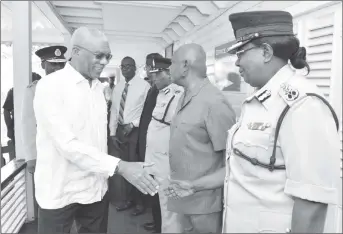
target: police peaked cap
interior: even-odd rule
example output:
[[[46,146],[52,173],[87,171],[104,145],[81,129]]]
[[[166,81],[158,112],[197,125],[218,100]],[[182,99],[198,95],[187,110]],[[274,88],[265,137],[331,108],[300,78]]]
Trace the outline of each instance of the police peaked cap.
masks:
[[[38,50],[34,53],[43,61],[54,62],[54,63],[65,62],[67,61],[64,55],[67,50],[67,47],[63,46],[50,46]]]
[[[157,58],[153,58],[152,62],[152,66],[150,72],[151,73],[159,72],[160,71],[164,70],[168,70],[172,62],[171,63],[171,59],[165,58],[161,58],[155,57]]]
[[[292,15],[288,12],[282,11],[253,11],[251,12],[243,12],[231,14],[229,17],[234,33],[236,39],[236,43],[229,48],[227,52],[230,53],[235,53],[238,48],[257,38],[275,36],[289,36],[294,35],[293,30],[293,19]]]

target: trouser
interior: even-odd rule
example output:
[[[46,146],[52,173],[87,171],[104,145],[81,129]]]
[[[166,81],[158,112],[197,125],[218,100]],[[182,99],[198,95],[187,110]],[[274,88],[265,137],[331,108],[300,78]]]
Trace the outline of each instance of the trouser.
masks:
[[[98,202],[90,204],[79,204],[77,203],[71,204],[59,209],[55,209],[51,210],[39,208],[38,213],[38,234],[55,233],[70,233],[74,218],[79,228],[78,233],[106,233],[108,224],[108,209],[109,211],[108,192],[106,194],[102,200]]]
[[[173,213],[173,220],[171,220],[175,223],[169,225],[168,232],[171,233],[182,233],[187,232],[187,226],[184,226],[189,223],[192,227],[193,228],[192,233],[221,233],[222,229],[222,212],[218,212],[207,214],[191,214],[193,215],[176,213],[172,212]]]
[[[159,196],[159,195],[157,192],[154,196],[150,197],[152,213],[153,221],[155,223],[156,231],[159,233],[161,233],[162,222],[161,211]],[[152,177],[156,179],[153,175]]]
[[[112,144],[111,143],[109,153],[114,156],[118,157],[124,161],[131,162],[135,162],[139,161],[138,156],[136,152],[137,143],[138,139],[138,128],[134,128],[131,133],[127,137],[123,133],[123,126],[119,124],[117,128],[116,135],[118,142],[118,147]],[[113,203],[115,199],[120,200],[133,201],[138,204],[143,205],[141,193],[132,185],[123,178],[117,175],[115,175],[109,179],[110,193],[110,198]]]
[[[161,188],[158,194],[159,201],[160,207],[160,213],[162,222],[161,225],[161,233],[171,233],[175,232],[175,228],[174,227],[175,223],[179,223],[180,215],[174,212],[172,212],[167,209],[168,197],[164,195],[163,189],[162,191],[163,186],[160,186]],[[163,178],[158,176],[155,176],[156,181],[160,184],[164,184],[167,178]],[[193,228],[191,226],[188,221],[188,223],[183,224],[182,227],[184,230],[188,230]],[[180,220],[183,221],[187,222],[187,220]]]

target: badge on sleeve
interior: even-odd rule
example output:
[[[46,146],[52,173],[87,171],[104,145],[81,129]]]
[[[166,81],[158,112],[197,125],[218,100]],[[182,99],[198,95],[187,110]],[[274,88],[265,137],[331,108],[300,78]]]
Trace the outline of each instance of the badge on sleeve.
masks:
[[[295,88],[288,84],[284,83],[281,85],[281,89],[286,100],[288,101],[292,101],[296,100],[299,96],[299,91]]]

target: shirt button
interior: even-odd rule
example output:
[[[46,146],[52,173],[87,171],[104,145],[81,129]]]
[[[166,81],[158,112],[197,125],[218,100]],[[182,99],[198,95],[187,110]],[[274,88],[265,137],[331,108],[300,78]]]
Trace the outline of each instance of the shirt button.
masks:
[[[287,228],[286,231],[286,233],[291,233],[291,229]]]

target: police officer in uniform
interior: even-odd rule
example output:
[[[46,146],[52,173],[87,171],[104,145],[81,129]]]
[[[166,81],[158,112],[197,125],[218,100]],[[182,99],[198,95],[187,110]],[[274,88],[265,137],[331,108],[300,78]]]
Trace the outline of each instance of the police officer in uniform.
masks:
[[[36,146],[36,121],[33,108],[33,101],[35,93],[36,86],[41,77],[37,74],[33,74],[32,81],[25,90],[22,109],[21,114],[22,114],[21,118],[23,123],[22,133],[26,156],[27,166],[29,172],[33,174],[35,170],[36,158],[37,153]],[[45,71],[47,75],[63,68],[66,62],[64,55],[67,50],[66,46],[51,46],[37,50],[35,54],[41,59],[41,66]],[[37,205],[35,201],[35,213],[37,213]]]
[[[227,143],[226,162],[226,171],[224,193],[223,233],[291,232],[300,233],[337,232],[337,211],[340,177],[339,173],[340,147],[337,116],[330,105],[321,94],[318,88],[294,70],[305,68],[310,72],[310,68],[306,61],[306,50],[294,35],[292,17],[288,12],[278,11],[257,11],[231,14],[229,18],[237,41],[228,51],[237,55],[236,65],[245,81],[258,90],[243,102],[241,118],[229,131]],[[222,185],[223,174],[218,173],[186,184],[174,183],[174,197],[182,196]]]
[[[168,69],[171,64],[171,60],[166,58],[153,58],[152,65],[150,72],[154,84],[159,91],[155,107],[152,114],[152,118],[148,128],[145,158],[145,162],[150,163],[156,163],[151,167],[147,168],[148,173],[151,174],[161,185],[168,178],[170,169],[169,162],[169,150],[170,128],[170,123],[175,111],[180,97],[183,92],[183,88],[171,82],[170,74]],[[162,223],[155,223],[156,227],[154,231],[158,232],[167,233],[172,232],[171,227],[174,223],[173,219],[176,219],[176,213],[167,211],[167,197],[162,193],[158,194],[160,206],[160,210],[157,209],[157,212],[161,212]],[[154,204],[152,208],[154,209]]]

